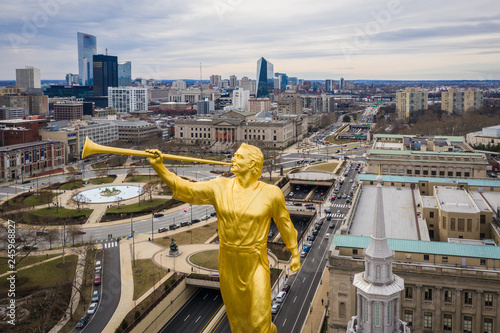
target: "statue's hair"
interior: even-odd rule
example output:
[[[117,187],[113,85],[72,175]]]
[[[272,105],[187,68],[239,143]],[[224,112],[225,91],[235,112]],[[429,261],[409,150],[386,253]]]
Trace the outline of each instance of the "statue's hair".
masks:
[[[258,147],[244,143],[242,143],[240,147],[248,151],[249,156],[251,160],[255,162],[255,166],[253,167],[252,171],[257,178],[259,178],[262,173],[264,156],[263,155],[261,151]]]

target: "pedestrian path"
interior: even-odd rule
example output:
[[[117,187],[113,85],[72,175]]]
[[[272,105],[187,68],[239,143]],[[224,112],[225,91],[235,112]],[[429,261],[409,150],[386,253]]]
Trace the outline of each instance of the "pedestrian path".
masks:
[[[105,250],[106,249],[116,247],[118,246],[118,241],[111,241],[107,242],[102,242],[102,244]]]
[[[347,204],[332,204],[331,207],[340,208],[349,208],[349,205]]]

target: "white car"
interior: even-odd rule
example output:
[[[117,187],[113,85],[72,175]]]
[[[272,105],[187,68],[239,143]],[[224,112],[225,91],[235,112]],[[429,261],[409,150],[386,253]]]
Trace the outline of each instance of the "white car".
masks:
[[[281,304],[280,303],[276,303],[272,305],[271,312],[272,314],[276,314],[277,313],[279,309]]]
[[[209,215],[205,215],[200,219],[204,221],[209,219],[211,217]]]
[[[97,306],[97,303],[95,301],[93,304],[92,302],[87,312],[89,314],[94,314],[96,310]]]

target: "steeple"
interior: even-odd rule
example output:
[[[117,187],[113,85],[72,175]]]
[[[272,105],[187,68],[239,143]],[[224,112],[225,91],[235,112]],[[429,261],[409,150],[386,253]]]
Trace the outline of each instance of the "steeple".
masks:
[[[392,273],[392,263],[394,255],[387,242],[384,216],[383,199],[383,179],[379,172],[376,191],[374,219],[370,245],[364,250],[365,260],[365,272],[355,274],[353,284],[357,290],[357,315],[350,320],[346,333],[411,333],[405,324],[399,320],[399,311],[400,293],[404,288],[404,279]]]

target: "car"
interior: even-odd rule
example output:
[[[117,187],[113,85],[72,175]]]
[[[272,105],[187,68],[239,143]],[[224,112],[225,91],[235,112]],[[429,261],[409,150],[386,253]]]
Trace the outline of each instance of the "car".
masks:
[[[37,250],[38,248],[38,246],[36,245],[25,245],[24,247],[23,245],[23,250]]]
[[[328,209],[324,209],[324,212],[328,214],[331,214],[331,209],[327,208]]]
[[[314,230],[312,233],[313,236],[317,236],[318,234],[318,230]]]
[[[192,224],[194,220],[190,221],[192,222],[187,221],[181,222],[180,225],[182,227],[188,226]]]
[[[312,203],[307,203],[303,206],[308,207],[314,206],[314,204]]]
[[[179,226],[177,224],[173,224],[169,226],[169,230],[174,230],[178,228]]]
[[[332,229],[335,227],[335,223],[331,222],[333,223],[330,223],[329,228]]]
[[[95,264],[95,270],[96,272],[100,272],[101,268],[102,268],[101,263],[100,259],[99,261],[98,259]]]
[[[205,215],[200,219],[203,221],[207,220],[211,217],[209,215]]]
[[[309,252],[311,248],[311,246],[304,246],[303,251],[305,252]]]
[[[302,206],[303,204],[299,202],[294,202],[293,205],[296,206]]]
[[[48,235],[48,231],[46,230],[37,230],[36,233],[36,235],[40,236],[43,235]]]
[[[154,217],[157,218],[164,216],[164,214],[160,213],[156,213],[155,212]]]
[[[197,223],[201,222],[201,219],[193,219],[192,221],[191,219],[191,224]]]
[[[304,244],[304,246],[312,246],[313,243],[310,241],[306,241]]]
[[[332,220],[332,216],[330,215],[328,215],[326,219],[328,220],[326,221],[331,221]]]
[[[292,202],[287,201],[286,204],[287,206],[291,206],[295,204]]]
[[[352,201],[349,199],[348,199],[346,200],[346,204],[348,204]]]
[[[307,207],[306,208],[306,209],[313,210],[316,208],[313,206],[309,206]]]
[[[280,308],[281,304],[280,303],[276,303],[272,305],[271,312],[273,314],[277,314]]]
[[[307,256],[307,252],[303,251],[300,252],[300,257],[304,258],[305,257]]]
[[[289,196],[293,196],[294,194],[293,190],[292,192],[289,193]]]
[[[346,193],[345,195],[344,193],[342,196],[342,199],[346,199],[347,197]]]
[[[330,235],[330,233],[326,233],[325,236],[326,239],[329,239]]]
[[[99,292],[98,290],[95,290],[92,295],[91,301],[94,302],[98,302],[100,297]]]
[[[87,314],[94,314],[96,310],[98,304],[95,301],[93,304],[92,302],[87,311]]]
[[[94,280],[94,285],[100,285],[101,283],[101,278],[100,274],[96,274]]]
[[[324,219],[321,219],[316,223],[320,226],[322,226],[324,222]]]
[[[165,227],[160,227],[162,228],[158,228],[158,233],[166,232],[168,229]]]
[[[315,230],[320,230],[321,228],[322,227],[318,224],[315,224],[314,229]]]
[[[309,236],[308,236],[307,240],[310,241],[314,241],[315,240],[315,236],[313,235]]]
[[[86,314],[84,314],[77,323],[76,326],[77,329],[81,329],[85,327],[87,324],[89,320],[89,316]]]
[[[332,196],[331,201],[335,201],[336,197],[337,196]]]
[[[284,292],[288,293],[291,287],[289,284],[285,284],[282,289],[282,291],[286,291]]]
[[[86,234],[86,231],[81,229],[77,229],[79,230],[75,230],[74,229],[73,234]]]
[[[211,217],[215,217],[216,216],[216,212],[212,212],[210,215]]]

